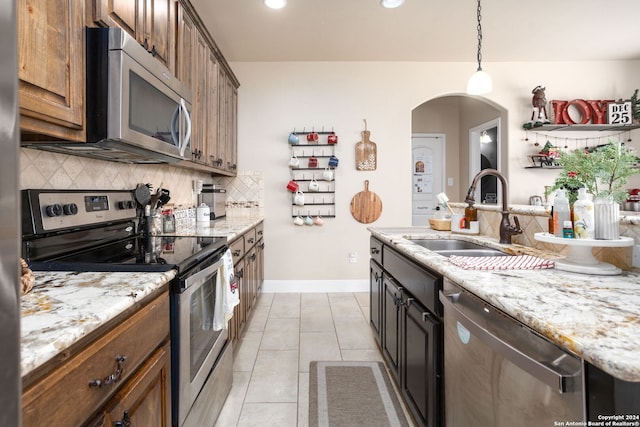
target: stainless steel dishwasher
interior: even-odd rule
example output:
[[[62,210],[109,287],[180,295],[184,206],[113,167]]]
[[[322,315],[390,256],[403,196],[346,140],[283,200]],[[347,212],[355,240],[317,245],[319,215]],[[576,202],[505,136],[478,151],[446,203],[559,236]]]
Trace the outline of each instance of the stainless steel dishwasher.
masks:
[[[510,317],[471,293],[446,279],[439,297],[444,307],[444,349],[445,423],[446,427],[500,427],[553,426],[555,422],[586,421],[584,390],[583,365],[581,360],[565,351],[523,324]]]

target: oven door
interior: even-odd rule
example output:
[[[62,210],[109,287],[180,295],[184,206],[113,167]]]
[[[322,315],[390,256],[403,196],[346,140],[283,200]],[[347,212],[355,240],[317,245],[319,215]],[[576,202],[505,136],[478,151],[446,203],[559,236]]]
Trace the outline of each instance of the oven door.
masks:
[[[179,291],[175,288],[172,294],[172,350],[173,384],[172,397],[177,404],[174,408],[174,419],[178,419],[178,425],[182,425],[199,393],[203,387],[228,339],[228,333],[227,329],[219,330],[213,330],[216,302],[216,285],[218,270],[222,263],[219,256],[212,257],[209,265],[204,265],[198,272],[183,279],[183,290]],[[224,317],[224,312],[219,314]]]

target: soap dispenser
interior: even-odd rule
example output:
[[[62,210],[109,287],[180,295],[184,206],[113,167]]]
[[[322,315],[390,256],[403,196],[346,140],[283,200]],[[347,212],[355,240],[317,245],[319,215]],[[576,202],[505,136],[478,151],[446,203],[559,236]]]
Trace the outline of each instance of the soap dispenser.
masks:
[[[563,228],[565,221],[571,221],[570,215],[569,202],[564,189],[559,189],[556,194],[553,205],[553,210],[554,236],[562,238],[563,236]]]
[[[587,193],[585,188],[580,188],[578,191],[578,199],[574,204],[573,221],[574,219],[574,235],[576,239],[595,239],[595,225],[594,204],[591,199],[592,195]]]
[[[470,229],[472,224],[470,223],[474,222],[477,222],[477,209],[472,202],[468,202],[468,206],[465,209],[465,227],[466,229]]]

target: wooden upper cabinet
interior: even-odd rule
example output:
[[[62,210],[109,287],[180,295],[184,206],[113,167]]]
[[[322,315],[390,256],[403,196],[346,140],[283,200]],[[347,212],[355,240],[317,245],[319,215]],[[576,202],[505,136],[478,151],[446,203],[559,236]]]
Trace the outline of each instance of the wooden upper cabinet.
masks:
[[[222,154],[219,149],[218,138],[218,101],[217,94],[219,89],[218,78],[218,61],[213,51],[210,50],[208,54],[206,71],[207,93],[207,111],[206,134],[206,161],[208,165],[217,168],[221,168],[221,164],[218,160]]]
[[[84,0],[17,0],[18,34],[19,92],[21,119],[21,129],[24,136],[33,133],[46,135],[65,140],[84,140],[85,99]]]
[[[174,12],[175,0],[94,0],[94,21],[99,24],[111,27],[119,27],[125,30],[171,71],[175,73],[173,60],[175,33]]]

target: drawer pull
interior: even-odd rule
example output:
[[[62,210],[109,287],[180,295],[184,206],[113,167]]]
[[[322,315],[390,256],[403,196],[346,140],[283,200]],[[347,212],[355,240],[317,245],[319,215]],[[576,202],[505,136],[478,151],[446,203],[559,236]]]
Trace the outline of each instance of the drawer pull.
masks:
[[[89,381],[89,387],[96,387],[100,388],[103,386],[109,385],[119,381],[123,371],[123,363],[126,359],[126,356],[122,355],[118,355],[116,358],[117,363],[115,372],[101,380],[98,379]]]
[[[371,254],[376,255],[374,254],[379,254],[380,252],[379,248],[375,247],[372,247],[370,248]]]
[[[117,421],[114,423],[114,427],[130,427],[131,425],[130,418],[128,413],[129,412],[125,410],[124,412],[122,421]]]
[[[249,238],[248,241],[248,243],[253,244],[254,242],[254,238]]]
[[[237,249],[239,250],[234,250],[233,255],[233,256],[237,256],[236,257],[241,255],[241,250]]]

